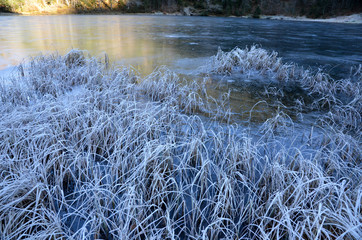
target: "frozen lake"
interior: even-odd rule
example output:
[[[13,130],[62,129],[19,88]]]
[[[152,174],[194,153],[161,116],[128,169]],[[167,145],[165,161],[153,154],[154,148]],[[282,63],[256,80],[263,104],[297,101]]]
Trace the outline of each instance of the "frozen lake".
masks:
[[[86,50],[93,56],[102,56],[105,52],[109,55],[111,60],[124,64],[130,64],[137,68],[144,73],[150,73],[156,66],[166,65],[176,71],[191,71],[205,63],[209,57],[216,54],[218,47],[227,52],[235,47],[243,48],[255,44],[259,44],[264,48],[270,51],[277,51],[284,60],[294,62],[304,66],[321,67],[331,70],[331,74],[343,74],[349,71],[350,65],[362,64],[362,28],[360,24],[353,25],[345,24],[249,19],[233,18],[131,15],[63,15],[61,16],[0,16],[0,70],[17,64],[26,57],[56,51],[63,54],[74,48]]]

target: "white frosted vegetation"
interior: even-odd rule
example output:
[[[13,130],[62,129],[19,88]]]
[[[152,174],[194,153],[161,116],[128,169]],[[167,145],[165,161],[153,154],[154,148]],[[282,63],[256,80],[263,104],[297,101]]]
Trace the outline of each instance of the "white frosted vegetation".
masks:
[[[224,100],[231,96],[227,93],[219,100],[211,98],[207,92],[207,81],[191,81],[182,79],[176,74],[165,68],[156,69],[151,75],[141,79],[131,68],[112,69],[98,60],[85,58],[81,52],[74,50],[65,56],[41,56],[19,67],[18,73],[0,87],[0,229],[1,239],[244,239],[358,239],[362,235],[361,228],[362,175],[361,164],[360,131],[360,94],[355,87],[341,88],[344,84],[330,83],[340,86],[312,97],[317,101],[330,95],[338,99],[334,92],[351,92],[347,102],[333,101],[333,109],[327,106],[327,116],[310,129],[311,133],[296,144],[284,145],[285,141],[292,142],[296,140],[293,120],[280,110],[262,125],[260,137],[255,140],[244,126],[225,124],[205,119],[227,120],[231,117]],[[233,61],[232,66],[244,65],[244,71],[251,67],[261,71],[290,71],[294,66],[286,66],[273,54],[253,48],[262,55],[260,59],[249,51],[239,55],[250,59],[246,64],[242,57]],[[310,83],[329,81],[317,75],[308,74]],[[313,134],[313,127],[325,129],[322,135]],[[348,84],[361,84],[356,70],[356,79],[350,79]],[[288,72],[284,76],[293,81],[296,75]],[[219,52],[217,57],[223,56],[226,66],[231,60]],[[263,60],[268,67],[264,69]]]
[[[210,70],[220,74],[230,73],[234,71],[239,71],[242,73],[247,73],[251,70],[257,70],[263,73],[274,73],[274,77],[275,77],[280,81],[287,81],[294,78],[296,70],[294,64],[284,64],[281,59],[276,52],[271,52],[271,53],[264,49],[258,47],[254,45],[253,47],[242,49],[236,48],[229,52],[223,52],[220,48],[216,55],[211,60]]]

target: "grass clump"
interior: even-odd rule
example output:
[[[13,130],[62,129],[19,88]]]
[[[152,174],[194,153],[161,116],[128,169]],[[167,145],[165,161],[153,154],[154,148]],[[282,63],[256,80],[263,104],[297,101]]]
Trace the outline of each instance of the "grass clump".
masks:
[[[102,61],[84,56],[83,52],[75,50],[64,56],[54,55],[37,57],[19,66],[18,71],[9,79],[1,84],[0,148],[0,234],[3,239],[197,239],[279,239],[283,238],[298,239],[340,238],[357,239],[361,236],[361,204],[362,196],[360,139],[344,129],[339,121],[321,120],[320,130],[299,138],[292,119],[281,111],[263,125],[259,135],[238,124],[216,121],[211,119],[230,119],[226,103],[231,94],[226,94],[218,100],[208,94],[207,81],[185,80],[166,68],[159,68],[143,79],[131,68],[121,67],[115,68]],[[269,58],[279,59],[265,52],[264,58],[273,70],[275,66]],[[236,58],[230,63],[247,64],[257,67],[259,63],[246,63]],[[330,110],[331,119],[341,116]],[[342,112],[345,105],[338,105]]]

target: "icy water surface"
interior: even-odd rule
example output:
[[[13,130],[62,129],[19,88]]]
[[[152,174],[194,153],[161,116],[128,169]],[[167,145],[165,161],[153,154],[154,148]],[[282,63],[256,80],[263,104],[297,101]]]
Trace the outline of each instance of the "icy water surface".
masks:
[[[247,45],[259,44],[265,49],[278,52],[286,61],[290,61],[307,66],[322,66],[338,74],[348,72],[350,65],[362,63],[362,25],[304,22],[231,18],[166,16],[124,15],[120,16],[114,15],[67,15],[65,16],[0,16],[0,70],[18,63],[27,56],[56,51],[64,53],[73,48],[88,50],[92,55],[99,56],[106,52],[111,59],[126,64],[131,64],[139,68],[143,73],[150,73],[156,66],[166,65],[177,71],[189,72],[204,64],[207,58],[215,54],[218,48],[229,51],[237,46],[243,48]]]

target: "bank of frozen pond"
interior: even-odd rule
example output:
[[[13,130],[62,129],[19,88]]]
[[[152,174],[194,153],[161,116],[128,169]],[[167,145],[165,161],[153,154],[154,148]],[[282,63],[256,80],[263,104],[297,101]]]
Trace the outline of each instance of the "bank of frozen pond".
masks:
[[[84,57],[83,52],[74,50],[64,56],[54,55],[37,57],[19,66],[14,74],[3,81],[0,90],[1,112],[0,121],[0,232],[3,239],[35,238],[76,239],[274,239],[288,238],[293,239],[339,238],[358,239],[361,235],[361,202],[362,198],[361,177],[361,69],[354,69],[350,78],[339,82],[322,72],[309,72],[290,64],[286,64],[275,54],[256,47],[220,52],[211,58],[204,75],[185,80],[165,67],[157,68],[148,76],[142,77],[131,67],[111,67],[103,60]],[[221,75],[227,77],[237,73],[243,74],[256,73],[268,80],[265,84],[265,106],[270,106],[271,116],[263,120],[259,117],[253,120],[254,111],[249,111],[250,123],[230,107],[232,92],[219,94],[212,91]],[[295,111],[301,116],[311,114],[318,119],[314,122],[306,124],[289,116],[287,111]],[[288,90],[291,86],[300,88],[301,93],[296,97]]]

